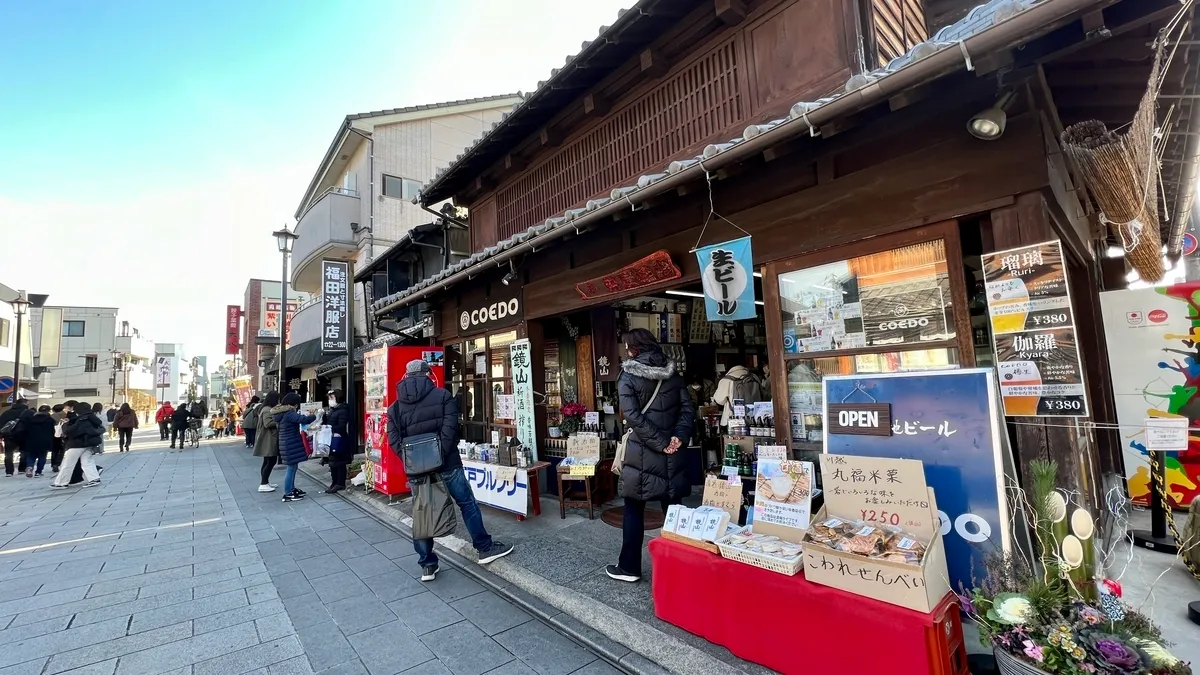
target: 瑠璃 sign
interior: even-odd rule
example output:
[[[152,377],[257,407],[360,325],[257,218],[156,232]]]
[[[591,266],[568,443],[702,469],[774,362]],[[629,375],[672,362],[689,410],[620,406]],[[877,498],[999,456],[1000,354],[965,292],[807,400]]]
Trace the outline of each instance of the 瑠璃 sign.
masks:
[[[730,321],[754,318],[757,314],[753,272],[753,260],[750,236],[696,249],[705,299],[706,313],[709,321]]]
[[[322,316],[321,351],[325,354],[337,354],[346,353],[348,349],[349,315],[349,267],[347,262],[328,260],[322,260],[322,294],[321,298]]]
[[[832,403],[827,406],[826,427],[830,434],[892,436],[891,403]]]
[[[983,255],[983,268],[990,323],[995,344],[996,364],[1005,414],[1012,416],[1087,416],[1088,410],[1067,279],[1060,242],[1056,240],[1033,245]]]
[[[227,305],[227,332],[226,355],[238,354],[240,351],[240,322],[241,310],[238,305]]]

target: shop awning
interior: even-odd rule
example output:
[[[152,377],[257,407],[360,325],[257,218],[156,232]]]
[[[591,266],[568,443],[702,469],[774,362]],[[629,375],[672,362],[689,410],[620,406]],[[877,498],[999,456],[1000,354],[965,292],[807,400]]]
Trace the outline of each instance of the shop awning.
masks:
[[[354,281],[357,283],[369,280],[374,273],[382,270],[386,267],[387,263],[422,239],[424,235],[441,231],[445,225],[440,219],[436,221],[416,226],[402,235],[399,240],[369,264],[355,272]]]
[[[426,320],[400,332],[400,334],[390,333],[385,333],[364,345],[354,349],[354,361],[356,369],[361,367],[365,354],[380,347],[394,345],[418,337],[429,322]],[[340,355],[321,364],[317,369],[318,376],[324,376],[345,368],[347,360],[346,355]]]
[[[976,61],[995,52],[1025,45],[1045,35],[1101,4],[1098,0],[990,0],[970,10],[962,19],[939,30],[936,34],[885,65],[867,73],[854,75],[833,93],[817,100],[796,102],[786,117],[748,125],[738,137],[708,145],[699,156],[677,160],[656,171],[651,171],[601,197],[597,197],[539,223],[531,223],[526,230],[473,254],[468,258],[404,290],[376,300],[371,307],[376,314],[385,314],[419,301],[476,275],[484,265],[499,265],[532,250],[546,248],[570,234],[578,234],[652,198],[698,180],[722,168],[757,155],[780,143],[804,136],[819,137],[821,127],[874,106],[898,94],[963,70],[972,70]],[[446,186],[460,179],[469,159],[478,156],[482,147],[502,152],[526,136],[508,137],[509,125],[502,123],[485,134],[428,184],[415,201],[427,204],[448,195]],[[513,119],[523,119],[523,108],[544,102],[541,87],[514,109]],[[559,77],[575,68],[566,68],[554,74]]]
[[[322,362],[323,356],[321,351],[320,338],[315,338],[286,348],[286,368],[300,368],[317,364]]]

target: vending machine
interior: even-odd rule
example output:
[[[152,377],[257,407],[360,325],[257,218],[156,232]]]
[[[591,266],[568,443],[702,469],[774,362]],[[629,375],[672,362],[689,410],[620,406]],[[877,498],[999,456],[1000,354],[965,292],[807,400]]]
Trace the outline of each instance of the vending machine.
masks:
[[[397,453],[391,449],[387,434],[388,420],[387,409],[396,399],[396,385],[405,376],[407,362],[418,359],[428,362],[436,386],[445,386],[444,353],[442,347],[418,346],[388,346],[367,352],[364,356],[364,369],[366,452],[364,467],[367,489],[393,496],[410,492],[404,467]]]

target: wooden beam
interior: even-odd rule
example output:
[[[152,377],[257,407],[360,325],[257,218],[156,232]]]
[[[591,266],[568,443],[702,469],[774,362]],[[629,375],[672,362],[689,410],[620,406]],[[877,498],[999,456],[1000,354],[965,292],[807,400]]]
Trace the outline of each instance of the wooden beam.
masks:
[[[525,159],[510,153],[504,156],[503,163],[505,170],[510,171],[523,171],[527,164]]]
[[[1046,119],[1050,126],[1050,136],[1048,140],[1054,150],[1060,153],[1070,176],[1072,186],[1077,193],[1073,196],[1080,202],[1085,214],[1091,212],[1091,206],[1085,182],[1080,168],[1073,158],[1060,151],[1059,142],[1065,129],[1043,66],[1039,65],[1036,72],[1035,85],[1027,90],[1030,96],[1046,115]]]
[[[736,25],[742,22],[746,17],[747,12],[744,3],[740,0],[714,0],[716,16],[718,20],[728,26]]]
[[[539,139],[542,146],[553,147],[560,145],[562,139],[560,134],[556,131],[549,128],[544,128],[539,131]]]
[[[656,79],[662,76],[668,72],[670,65],[666,58],[658,50],[652,49],[646,49],[639,54],[640,70],[646,76],[652,79]]]
[[[1094,87],[1098,86],[1107,88],[1116,87],[1136,87],[1144,89],[1148,83],[1150,72],[1149,63],[1144,66],[1132,66],[1101,68],[1075,68],[1057,67],[1053,64],[1044,72],[1050,87],[1066,89]]]
[[[583,102],[584,113],[589,116],[600,117],[606,115],[611,108],[611,104],[607,98],[597,93],[592,93],[585,96]]]

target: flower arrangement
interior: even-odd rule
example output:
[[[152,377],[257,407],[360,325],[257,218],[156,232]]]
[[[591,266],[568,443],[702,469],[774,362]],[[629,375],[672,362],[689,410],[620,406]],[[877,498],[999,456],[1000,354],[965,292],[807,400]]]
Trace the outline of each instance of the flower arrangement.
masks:
[[[993,646],[1001,673],[1043,672],[1058,675],[1191,675],[1190,666],[1170,654],[1158,628],[1145,616],[1121,604],[1119,583],[1096,577],[1092,517],[1080,508],[1068,520],[1066,499],[1054,488],[1057,466],[1054,462],[1036,461],[1030,465],[1034,479],[1031,520],[1040,553],[1035,561],[997,554],[987,560],[984,578],[959,598],[965,611],[978,623],[983,640]]]
[[[558,426],[563,434],[566,435],[577,432],[582,425],[587,409],[583,404],[576,402],[569,402],[561,406],[560,412],[562,419]]]

